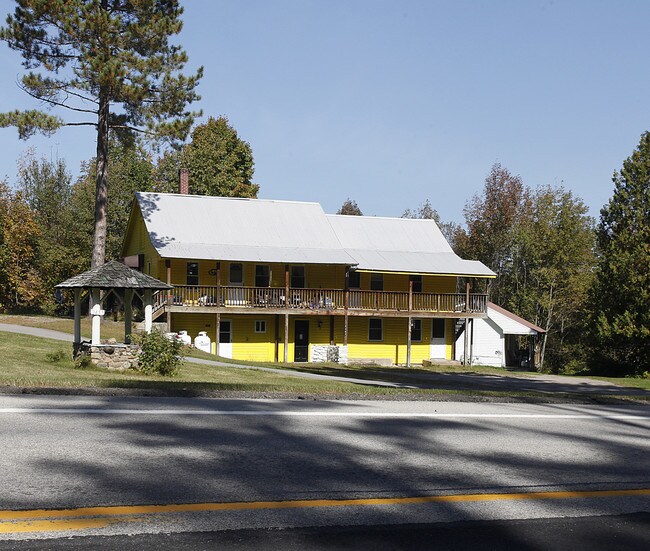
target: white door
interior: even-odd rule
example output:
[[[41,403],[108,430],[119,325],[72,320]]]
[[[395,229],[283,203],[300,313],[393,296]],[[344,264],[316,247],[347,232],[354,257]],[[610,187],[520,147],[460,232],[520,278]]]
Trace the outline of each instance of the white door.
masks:
[[[232,358],[232,325],[230,320],[220,320],[219,343],[219,349],[217,353],[220,356],[226,358]]]
[[[446,342],[446,320],[443,318],[432,318],[432,329],[430,345],[430,359],[446,359],[446,353],[447,349]]]

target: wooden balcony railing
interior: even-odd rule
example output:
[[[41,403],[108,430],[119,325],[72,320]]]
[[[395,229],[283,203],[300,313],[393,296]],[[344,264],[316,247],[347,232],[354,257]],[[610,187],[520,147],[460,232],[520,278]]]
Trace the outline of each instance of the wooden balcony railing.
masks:
[[[346,302],[346,291],[339,289],[290,288],[288,294],[285,288],[270,287],[266,288],[235,286],[175,286],[173,291],[164,291],[156,296],[154,308],[163,306],[212,307],[261,309],[268,308],[283,308],[325,311],[345,310]],[[410,312],[481,313],[487,312],[487,294],[469,294],[469,307],[466,311],[467,295],[454,293],[412,293]],[[348,290],[348,310],[409,312],[409,292],[358,290]]]

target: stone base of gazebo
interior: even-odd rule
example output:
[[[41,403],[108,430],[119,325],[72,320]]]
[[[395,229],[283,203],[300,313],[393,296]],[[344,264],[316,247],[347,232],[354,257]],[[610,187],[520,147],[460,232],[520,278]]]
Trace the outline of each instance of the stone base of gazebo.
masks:
[[[75,358],[89,357],[93,364],[100,368],[111,370],[123,371],[137,368],[139,354],[141,350],[138,345],[125,344],[114,342],[114,338],[102,344],[92,344],[86,341],[80,343],[75,353]]]

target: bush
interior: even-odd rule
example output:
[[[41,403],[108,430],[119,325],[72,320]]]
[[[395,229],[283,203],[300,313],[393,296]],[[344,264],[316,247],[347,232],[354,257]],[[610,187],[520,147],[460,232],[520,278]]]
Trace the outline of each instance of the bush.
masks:
[[[89,368],[94,367],[91,359],[90,355],[86,354],[82,354],[75,359],[74,366],[77,369],[85,369]]]
[[[51,353],[46,354],[46,358],[48,362],[57,363],[65,359],[67,359],[71,356],[63,350],[59,349]]]
[[[141,347],[141,353],[138,359],[138,369],[143,372],[149,374],[157,374],[165,376],[173,376],[177,374],[182,364],[183,358],[183,345],[178,339],[168,339],[161,331],[154,330],[149,333],[143,333],[136,335],[134,339]]]

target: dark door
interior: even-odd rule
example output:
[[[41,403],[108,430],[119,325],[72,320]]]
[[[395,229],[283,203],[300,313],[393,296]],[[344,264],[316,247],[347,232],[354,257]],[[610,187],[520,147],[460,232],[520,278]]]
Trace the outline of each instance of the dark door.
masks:
[[[309,320],[295,320],[295,327],[294,362],[308,362],[309,331]]]

